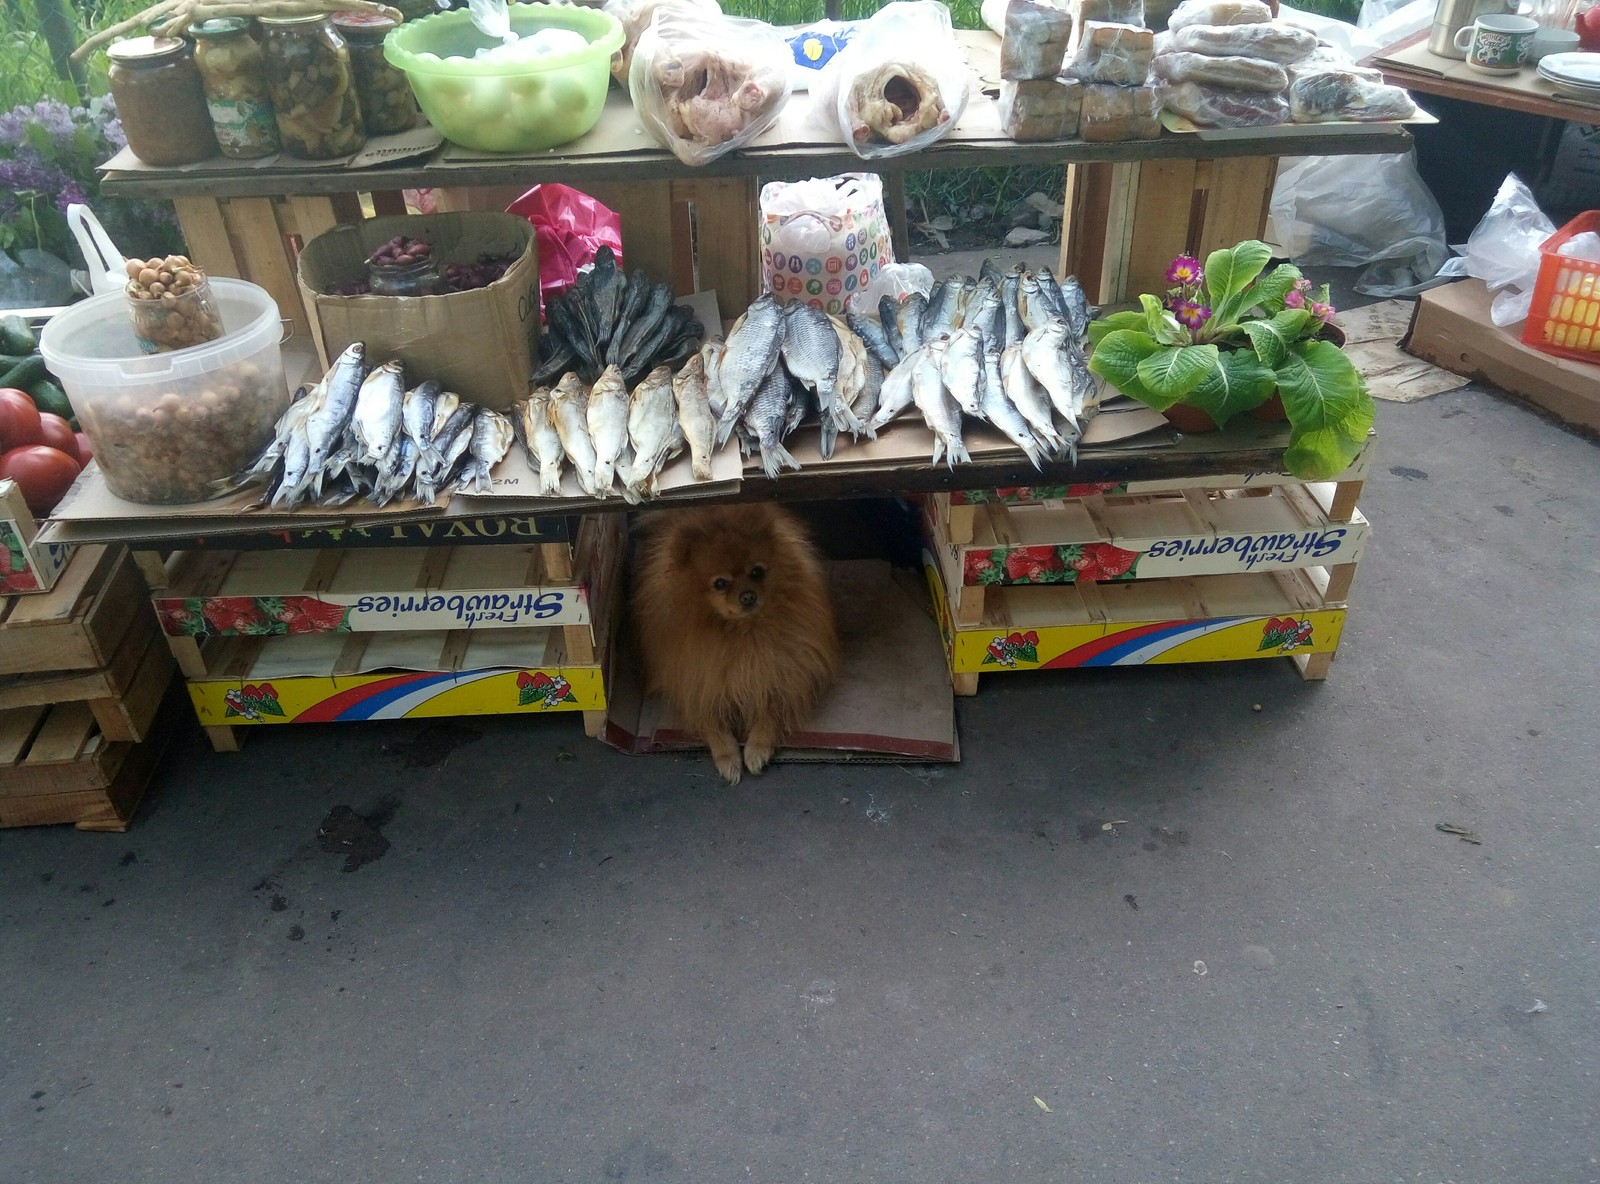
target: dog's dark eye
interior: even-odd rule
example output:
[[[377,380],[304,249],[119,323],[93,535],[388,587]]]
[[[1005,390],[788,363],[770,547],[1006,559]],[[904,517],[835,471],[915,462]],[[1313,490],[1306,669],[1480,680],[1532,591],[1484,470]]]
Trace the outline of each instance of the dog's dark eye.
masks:
[[[765,572],[765,568],[759,564],[751,568],[749,572],[749,579],[755,582],[759,582],[764,578]]]
[[[717,577],[712,582],[712,586],[714,590],[720,592],[725,591],[730,587],[730,582],[727,578]]]

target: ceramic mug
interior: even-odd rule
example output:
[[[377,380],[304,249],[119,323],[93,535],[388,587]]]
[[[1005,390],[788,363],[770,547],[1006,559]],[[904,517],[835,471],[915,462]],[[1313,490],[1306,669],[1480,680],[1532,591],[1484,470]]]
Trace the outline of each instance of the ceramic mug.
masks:
[[[1526,60],[1540,25],[1533,18],[1511,15],[1488,14],[1478,17],[1472,26],[1460,30],[1455,37],[1454,45],[1465,52],[1467,64],[1483,72],[1495,74],[1516,74]]]
[[[1531,63],[1536,62],[1548,55],[1557,53],[1578,51],[1580,38],[1578,33],[1572,30],[1541,27],[1533,38],[1527,60]]]

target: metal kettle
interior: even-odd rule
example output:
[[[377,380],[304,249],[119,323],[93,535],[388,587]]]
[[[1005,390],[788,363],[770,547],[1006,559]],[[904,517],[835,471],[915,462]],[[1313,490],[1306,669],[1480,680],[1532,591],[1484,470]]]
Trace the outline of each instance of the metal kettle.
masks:
[[[1439,0],[1427,47],[1434,54],[1459,59],[1465,59],[1465,52],[1455,47],[1454,40],[1459,30],[1471,26],[1481,15],[1515,13],[1515,0],[1456,0]]]

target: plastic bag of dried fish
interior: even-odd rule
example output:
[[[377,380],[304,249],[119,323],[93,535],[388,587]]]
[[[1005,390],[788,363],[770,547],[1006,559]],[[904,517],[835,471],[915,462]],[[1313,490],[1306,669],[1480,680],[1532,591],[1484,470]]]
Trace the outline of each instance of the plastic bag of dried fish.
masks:
[[[947,135],[961,118],[969,97],[969,74],[965,56],[955,37],[947,6],[934,0],[897,0],[878,10],[812,85],[813,119],[836,130],[857,155],[868,160],[917,151]]]
[[[764,23],[665,6],[657,9],[635,48],[627,84],[637,114],[650,135],[687,165],[703,165],[754,139],[776,122],[791,90],[790,51],[776,30]]]

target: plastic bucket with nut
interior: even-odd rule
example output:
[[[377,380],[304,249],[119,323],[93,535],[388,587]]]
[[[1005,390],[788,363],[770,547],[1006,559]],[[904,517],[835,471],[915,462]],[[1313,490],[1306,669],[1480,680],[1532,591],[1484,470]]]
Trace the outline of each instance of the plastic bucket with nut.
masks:
[[[42,332],[40,349],[51,371],[59,378],[91,443],[110,492],[126,500],[146,504],[189,504],[221,496],[239,487],[237,477],[272,439],[276,422],[290,401],[280,354],[282,331],[277,304],[263,288],[241,280],[214,278],[209,281],[225,332],[214,341],[153,355],[140,348],[122,292],[94,296],[51,318]]]

